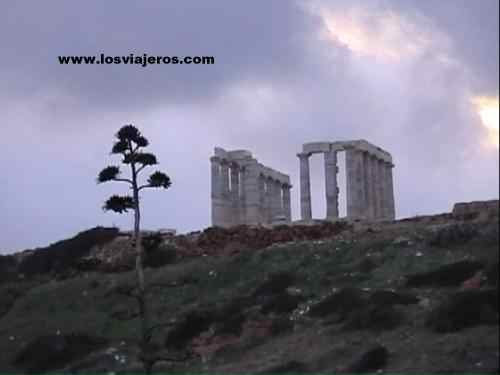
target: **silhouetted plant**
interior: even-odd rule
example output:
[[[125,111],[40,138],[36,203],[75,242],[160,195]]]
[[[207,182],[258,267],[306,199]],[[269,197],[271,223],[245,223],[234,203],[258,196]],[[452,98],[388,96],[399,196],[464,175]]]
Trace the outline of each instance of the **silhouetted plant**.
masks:
[[[120,214],[129,210],[134,210],[134,236],[136,255],[137,291],[135,295],[138,302],[141,321],[141,356],[146,374],[150,374],[156,358],[147,351],[150,346],[152,325],[150,321],[149,310],[146,299],[145,283],[144,279],[143,262],[144,253],[140,228],[140,191],[147,188],[169,188],[171,184],[170,178],[165,173],[158,171],[151,174],[146,183],[141,185],[138,180],[140,172],[149,167],[158,164],[156,156],[141,150],[149,145],[148,141],[134,125],[125,125],[116,134],[116,141],[112,148],[111,154],[118,154],[123,157],[122,163],[129,166],[131,174],[130,178],[122,178],[119,166],[109,166],[103,169],[98,175],[97,182],[101,183],[112,181],[127,183],[132,191],[132,195],[119,196],[113,194],[105,203],[102,209],[114,211]]]

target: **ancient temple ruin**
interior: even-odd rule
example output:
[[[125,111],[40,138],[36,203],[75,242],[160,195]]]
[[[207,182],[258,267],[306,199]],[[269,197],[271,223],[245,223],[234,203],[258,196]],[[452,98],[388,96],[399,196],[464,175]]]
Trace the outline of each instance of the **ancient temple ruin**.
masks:
[[[291,186],[289,176],[272,169],[261,164],[252,156],[251,152],[244,150],[227,151],[221,148],[215,147],[214,154],[210,159],[211,166],[212,225],[226,227],[242,224],[267,224],[280,222],[287,223],[291,222],[290,190]]]
[[[394,167],[391,155],[386,151],[364,140],[356,140],[354,141],[330,142],[317,142],[304,144],[301,153],[297,154],[300,160],[300,195],[301,219],[307,221],[312,220],[309,158],[312,154],[319,153],[324,154],[327,219],[335,219],[339,217],[338,199],[339,193],[337,178],[338,169],[337,164],[337,153],[345,150],[347,218],[352,219],[385,220],[391,220],[395,218],[395,211],[392,168]]]

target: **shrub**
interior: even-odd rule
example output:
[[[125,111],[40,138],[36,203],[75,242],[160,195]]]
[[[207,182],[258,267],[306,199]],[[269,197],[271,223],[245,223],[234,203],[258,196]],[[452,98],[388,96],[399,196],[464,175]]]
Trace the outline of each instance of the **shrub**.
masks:
[[[155,268],[163,266],[167,264],[171,264],[175,262],[177,258],[177,248],[172,244],[165,244],[160,246],[153,250],[149,250],[145,255],[144,264],[147,267]]]

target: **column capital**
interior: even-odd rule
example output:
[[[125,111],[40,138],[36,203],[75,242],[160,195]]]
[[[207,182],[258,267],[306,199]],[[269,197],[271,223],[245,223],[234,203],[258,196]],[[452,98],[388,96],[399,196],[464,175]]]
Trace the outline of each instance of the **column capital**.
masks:
[[[221,162],[221,158],[218,156],[214,156],[210,157],[209,161],[215,163],[219,163]]]

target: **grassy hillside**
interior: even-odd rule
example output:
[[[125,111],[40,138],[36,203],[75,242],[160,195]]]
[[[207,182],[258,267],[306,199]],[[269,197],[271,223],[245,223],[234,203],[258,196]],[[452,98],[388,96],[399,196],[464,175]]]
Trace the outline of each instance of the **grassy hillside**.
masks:
[[[155,269],[147,269],[146,275],[150,290],[150,301],[155,322],[173,322],[168,326],[157,330],[153,339],[158,345],[175,347],[173,331],[183,333],[181,323],[197,311],[211,317],[205,326],[177,347],[196,346],[199,355],[185,363],[160,363],[156,368],[171,371],[272,371],[334,371],[346,366],[371,345],[382,344],[391,354],[384,367],[391,371],[436,371],[451,368],[475,370],[490,366],[498,349],[498,307],[493,323],[482,320],[463,329],[441,333],[425,325],[432,311],[459,289],[460,285],[427,285],[417,288],[406,287],[409,275],[440,269],[444,265],[477,260],[486,271],[490,264],[498,265],[498,219],[477,223],[450,223],[408,222],[356,228],[327,239],[275,244],[263,249],[249,249],[232,256],[203,256],[186,259]],[[45,275],[0,285],[0,359],[1,372],[21,371],[22,364],[13,365],[16,357],[35,338],[46,335],[64,336],[76,333],[107,339],[106,351],[96,352],[87,357],[82,356],[63,365],[86,371],[138,371],[135,343],[139,330],[135,300],[125,295],[134,286],[134,272],[114,273],[81,272],[77,277],[61,280]],[[399,318],[388,326],[362,315],[354,321],[327,311],[323,316],[311,316],[307,311],[344,287],[371,290],[394,290],[414,295],[420,303],[399,306],[388,311]],[[225,327],[220,311],[229,320],[239,315],[234,329]],[[275,327],[280,321],[283,329],[261,334],[265,327]],[[495,288],[492,272],[487,288]],[[238,315],[232,312],[235,305]]]

